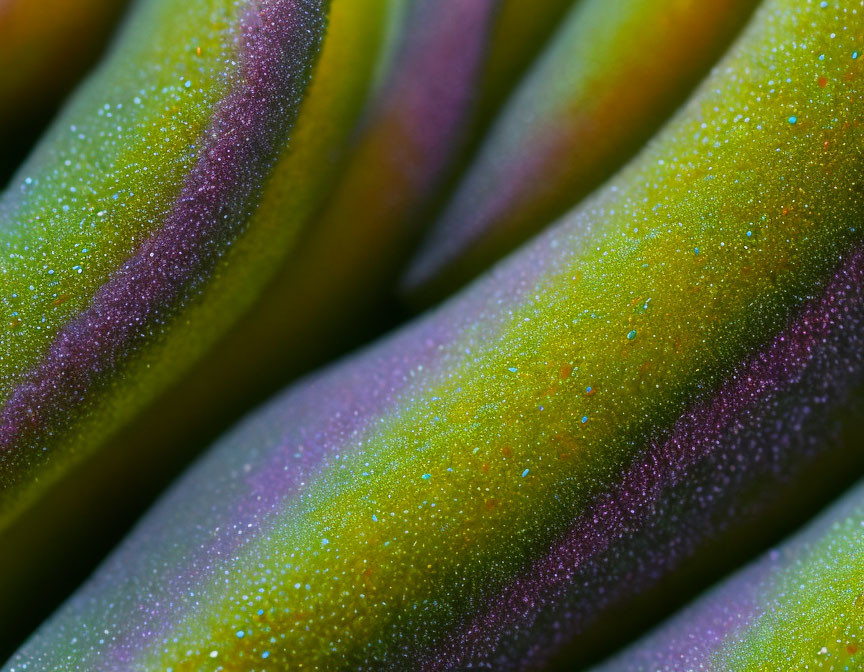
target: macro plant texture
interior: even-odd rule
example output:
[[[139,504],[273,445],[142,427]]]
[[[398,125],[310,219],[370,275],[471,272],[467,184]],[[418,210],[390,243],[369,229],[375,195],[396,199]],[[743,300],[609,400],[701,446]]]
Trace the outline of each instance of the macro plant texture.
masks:
[[[750,670],[775,669],[784,665],[790,669],[858,670],[864,666],[864,599],[861,583],[864,560],[864,491],[860,485],[789,541],[772,550],[716,588],[644,639],[600,668],[609,672],[648,669],[661,671],[705,669]]]
[[[52,109],[38,80],[73,91],[0,194],[0,652],[7,672],[158,670],[427,670],[498,669],[864,670],[861,486],[831,504],[864,475],[864,238],[864,0],[133,0],[122,20],[118,1],[62,2],[50,21],[18,0],[0,0],[0,126],[31,109]],[[85,53],[61,69],[57,40],[80,48],[74,30],[107,45],[99,63],[77,84]]]

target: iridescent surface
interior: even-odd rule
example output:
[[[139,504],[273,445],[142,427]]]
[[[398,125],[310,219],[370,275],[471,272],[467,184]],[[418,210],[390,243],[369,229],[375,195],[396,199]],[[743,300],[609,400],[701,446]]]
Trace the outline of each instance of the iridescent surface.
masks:
[[[110,214],[112,228],[95,232],[125,246],[92,279],[93,267],[78,263],[70,290],[51,294],[56,323],[31,325],[14,320],[33,312],[11,309],[12,331],[3,342],[10,373],[4,393],[2,445],[15,445],[0,473],[0,527],[4,527],[0,550],[0,603],[19,604],[52,571],[50,558],[73,547],[88,547],[106,520],[117,527],[117,517],[154,497],[156,485],[203,446],[197,432],[222,425],[258,395],[276,390],[312,362],[364,337],[356,322],[368,320],[364,309],[390,291],[381,281],[382,268],[394,273],[402,260],[409,219],[437,182],[469,120],[497,2],[457,3],[449,13],[436,12],[437,3],[337,0],[329,4],[326,33],[308,92],[301,102],[286,95],[293,81],[274,72],[270,83],[282,87],[286,102],[300,103],[297,121],[286,138],[280,114],[259,126],[283,141],[275,158],[265,145],[238,180],[223,180],[228,188],[253,189],[241,211],[190,254],[166,236],[158,253],[147,247],[145,263],[125,274],[137,282],[112,302],[126,309],[110,346],[101,333],[81,332],[69,347],[70,323],[91,324],[93,292],[104,294],[112,273],[140,252],[139,242],[166,228],[171,192],[195,167],[196,133],[186,125],[162,127],[166,151],[152,152],[147,128],[134,127],[121,138],[106,137],[95,154],[110,159],[109,149],[141,151],[143,166],[119,169],[113,179],[132,189],[149,174],[143,199]],[[131,64],[141,62],[167,77],[174,63],[165,61],[185,35],[216,28],[228,47],[235,43],[241,24],[201,3],[180,16],[142,5],[107,63],[79,99],[87,101],[120,83],[147,81],[152,71],[136,71]],[[216,57],[209,72],[225,91],[206,91],[210,98],[173,100],[171,114],[200,114],[203,129],[217,104],[237,88],[250,90],[234,58]],[[129,294],[150,294],[153,276],[178,270],[176,254],[191,267],[205,260],[176,301],[177,282],[155,300],[135,305]],[[57,189],[79,189],[106,167],[72,164],[61,186],[42,183],[26,200],[46,210]],[[397,204],[380,199],[389,220],[356,215],[408,173],[412,175]],[[53,249],[67,230],[76,231],[79,212],[71,208],[42,233],[45,247]],[[50,136],[29,164],[49,173],[67,160]],[[122,113],[78,102],[65,112],[61,128],[75,115],[117,121]],[[198,39],[182,53],[193,65],[205,62],[215,49]],[[381,59],[383,31],[393,23],[393,54],[397,60]],[[175,210],[171,227],[199,218]],[[0,611],[0,630],[20,617]],[[183,77],[180,91],[200,92],[189,77]],[[140,35],[158,31],[163,21],[171,28],[150,41]],[[117,311],[104,311],[104,301],[97,309],[114,325]],[[156,107],[151,121],[162,124],[164,112]],[[335,212],[318,216],[326,203],[335,204]],[[377,174],[383,179],[369,185],[366,177]],[[176,156],[188,159],[179,169]],[[19,283],[28,280],[15,269]]]
[[[659,137],[604,189],[530,246],[453,301],[366,352],[290,390],[232,432],[166,496],[94,577],[14,658],[9,669],[280,669],[299,664],[312,668],[442,667],[458,662],[517,668],[541,663],[560,642],[547,634],[547,612],[570,638],[606,606],[600,601],[574,617],[555,609],[580,601],[579,583],[556,584],[554,572],[537,575],[537,599],[512,610],[512,592],[527,591],[545,562],[614,577],[615,524],[652,544],[651,507],[683,502],[695,511],[680,530],[657,525],[662,533],[697,548],[705,538],[687,536],[704,520],[721,519],[749,482],[711,464],[746,459],[771,485],[820,450],[818,424],[796,450],[770,453],[771,430],[790,440],[799,430],[793,410],[813,404],[811,387],[826,375],[846,376],[825,400],[837,404],[859,383],[860,243],[862,105],[858,39],[864,26],[861,4],[768,0],[728,56]],[[594,522],[608,495],[609,527]],[[620,600],[645,586],[624,580]],[[761,510],[758,498],[740,509],[752,517]],[[651,567],[659,575],[675,566],[657,560]],[[640,507],[631,521],[620,501]],[[759,381],[742,379],[749,370],[761,370]],[[738,430],[754,441],[737,442]]]
[[[658,629],[599,668],[607,672],[624,671],[688,672],[698,670],[750,671],[757,670],[858,670],[864,667],[864,596],[860,579],[864,574],[864,485],[860,485],[794,537],[717,587]]]
[[[757,3],[752,0],[721,0],[707,3],[696,0],[589,0],[576,4],[566,16],[550,42],[494,122],[475,159],[405,275],[403,289],[428,301],[459,286],[563,213],[604,180],[651,137],[722,54]]]
[[[210,277],[219,275],[220,261],[242,230],[297,113],[323,28],[323,7],[316,0],[269,3],[266,8],[231,2],[192,3],[178,9],[173,2],[141,2],[105,65],[74,99],[15,178],[0,202],[0,244],[6,251],[0,269],[3,329],[0,333],[0,486],[0,527],[6,524],[74,459],[91,451],[176,376],[198,346],[223,324],[215,320],[206,336],[170,333],[180,313],[201,302]],[[152,358],[141,348],[154,343],[164,346],[178,339],[188,341],[183,359]],[[210,314],[224,315],[227,305],[211,299]]]
[[[84,456],[134,443],[141,451],[154,444],[173,454],[181,450],[162,418],[165,404],[184,407],[184,425],[206,427],[237,408],[275,377],[288,378],[366,306],[383,296],[385,279],[394,275],[415,230],[409,224],[439,183],[472,118],[474,96],[497,15],[497,2],[458,3],[445,13],[435,3],[335,0],[328,16],[327,36],[308,96],[300,103],[311,60],[300,46],[281,55],[286,72],[250,82],[242,50],[244,7],[197,2],[178,13],[165,1],[141,2],[106,63],[65,111],[0,203],[10,257],[3,267],[6,328],[0,335],[0,446],[6,449],[0,474],[0,527],[7,525]],[[286,100],[257,110],[256,133],[240,140],[251,153],[231,155],[243,170],[208,177],[213,193],[207,210],[191,212],[188,201],[208,172],[205,157],[221,122],[232,119],[231,100],[261,96],[267,86]],[[387,21],[395,25],[389,62],[379,63],[381,35]],[[263,39],[246,36],[250,54]]]
[[[356,141],[345,163],[340,180],[315,224],[314,231],[302,252],[303,280],[314,300],[324,306],[349,304],[346,296],[368,303],[366,296],[378,297],[387,293],[417,235],[425,208],[437,193],[459,147],[465,141],[475,107],[475,96],[498,10],[499,0],[441,3],[434,0],[415,0],[404,7],[387,64],[358,130]]]
[[[426,0],[388,3],[388,37],[377,62],[375,78],[358,123],[352,125],[351,143],[335,157],[329,152],[332,177],[307,226],[273,283],[204,364],[219,372],[214,383],[227,370],[234,387],[253,389],[270,373],[270,383],[279,376],[277,390],[311,357],[321,356],[315,345],[335,340],[345,333],[368,333],[369,314],[391,290],[389,282],[404,262],[406,249],[418,232],[417,218],[442,178],[471,118],[476,85],[495,17],[496,1],[453,3],[443,11],[440,4]],[[265,202],[268,214],[294,210],[290,202]],[[309,169],[302,161],[292,162],[298,179]],[[267,254],[268,237],[262,237],[256,255]],[[363,2],[353,18],[355,23],[369,11]],[[340,40],[350,34],[351,25],[346,21]],[[338,71],[355,69],[348,58]],[[233,390],[220,390],[220,396],[231,395]]]

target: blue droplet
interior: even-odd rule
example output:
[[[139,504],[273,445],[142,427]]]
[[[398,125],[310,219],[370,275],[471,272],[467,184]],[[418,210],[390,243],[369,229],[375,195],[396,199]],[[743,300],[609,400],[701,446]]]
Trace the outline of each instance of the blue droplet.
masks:
[[[586,394],[590,394],[592,389],[591,385],[586,388]]]
[[[697,255],[701,252],[700,251],[698,247],[694,247],[694,254]]]
[[[266,659],[267,658],[269,657],[270,653],[269,651],[264,651],[262,654],[262,658]]]
[[[858,58],[859,54],[859,52],[855,51],[852,54],[852,59],[854,60]]]
[[[507,369],[509,370],[509,371],[514,373],[517,372],[518,369],[515,367],[511,367]]]
[[[637,334],[636,330],[631,330],[627,335],[627,339],[630,340],[636,339],[635,338]]]
[[[820,7],[823,8],[827,8],[828,6],[828,1],[826,0],[822,0],[821,4],[820,2]]]
[[[372,519],[374,522],[378,522],[378,519],[376,515],[374,513],[372,516]]]
[[[793,125],[797,123],[797,116],[793,115],[788,118],[788,122]]]
[[[242,630],[240,630],[236,632],[236,635],[237,637],[242,639],[245,635],[244,631]]]
[[[421,476],[424,480],[428,480],[431,479],[431,474],[429,473],[425,473]]]
[[[523,478],[527,476],[528,475],[530,470],[527,468],[522,472],[522,476]]]
[[[587,416],[583,416],[581,419],[581,423],[583,424],[587,423],[588,419],[588,417]]]
[[[748,230],[746,233],[746,235],[748,238],[752,237],[752,231]]]

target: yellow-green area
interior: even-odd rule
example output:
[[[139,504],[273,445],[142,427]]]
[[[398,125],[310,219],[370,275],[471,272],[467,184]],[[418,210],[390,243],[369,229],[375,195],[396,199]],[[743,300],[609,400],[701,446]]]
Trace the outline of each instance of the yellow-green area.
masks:
[[[393,660],[402,647],[426,644],[516,573],[572,521],[592,495],[611,485],[651,431],[669,425],[693,396],[712,387],[756,346],[782,329],[796,308],[819,288],[843,253],[859,239],[862,129],[861,64],[857,52],[864,16],[848,8],[787,0],[768,0],[735,47],[663,133],[603,191],[486,281],[511,287],[517,301],[486,306],[447,348],[452,365],[417,377],[390,411],[369,420],[363,436],[331,437],[346,457],[305,486],[243,552],[222,562],[200,599],[208,607],[186,617],[172,641],[160,642],[142,662],[175,670],[240,670],[265,656],[272,668],[323,669],[365,661]],[[464,321],[460,306],[476,307],[468,296],[430,319]]]

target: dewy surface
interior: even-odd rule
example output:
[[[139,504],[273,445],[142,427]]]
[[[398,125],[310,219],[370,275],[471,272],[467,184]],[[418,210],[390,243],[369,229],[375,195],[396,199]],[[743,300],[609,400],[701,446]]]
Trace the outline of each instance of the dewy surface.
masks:
[[[559,613],[553,629],[542,616],[580,593],[526,601],[514,615],[507,588],[530,583],[531,570],[581,526],[590,526],[605,494],[624,491],[652,506],[651,468],[686,490],[688,478],[675,479],[688,422],[710,429],[715,413],[734,436],[737,412],[758,445],[776,409],[742,405],[734,393],[760,396],[741,373],[759,364],[768,393],[807,404],[807,392],[795,387],[808,371],[836,371],[850,360],[848,390],[858,384],[855,333],[860,322],[860,258],[862,103],[860,44],[864,23],[862,2],[767,0],[735,46],[663,133],[601,191],[543,236],[454,300],[376,347],[296,387],[234,430],[172,490],[86,585],[14,657],[7,669],[120,669],[225,670],[307,668],[441,667],[471,663],[505,669],[536,665],[598,613]],[[606,574],[617,538],[588,538],[586,547],[559,560]],[[695,470],[706,484],[688,494],[694,511],[713,510],[715,500],[736,496],[736,481]],[[755,445],[722,438],[731,461],[748,459]],[[788,466],[819,442],[819,433],[800,450],[768,457]],[[716,440],[685,448],[710,453]],[[786,440],[799,429],[788,422],[780,426]],[[668,445],[667,464],[651,457]],[[621,591],[639,591],[625,576]]]
[[[858,670],[864,667],[864,595],[861,584],[864,573],[864,486],[859,485],[797,535],[716,588],[651,634],[598,669],[604,672],[687,672],[694,670],[745,672],[756,670]]]
[[[324,5],[316,0],[280,0],[266,4],[212,1],[178,4],[162,0],[141,1],[107,62],[68,106],[0,200],[0,312],[3,322],[0,339],[0,528],[32,501],[70,461],[90,451],[183,368],[184,360],[149,359],[141,348],[178,337],[169,330],[179,314],[201,302],[209,281],[223,270],[220,263],[244,227],[297,114],[324,25]],[[226,312],[219,300],[209,301],[214,316]],[[230,290],[219,297],[229,303]]]
[[[576,3],[496,119],[470,167],[406,273],[403,283],[408,292],[434,298],[472,277],[567,210],[606,179],[636,151],[676,109],[726,49],[758,3],[751,0],[718,0],[708,3],[691,0],[588,0]]]

